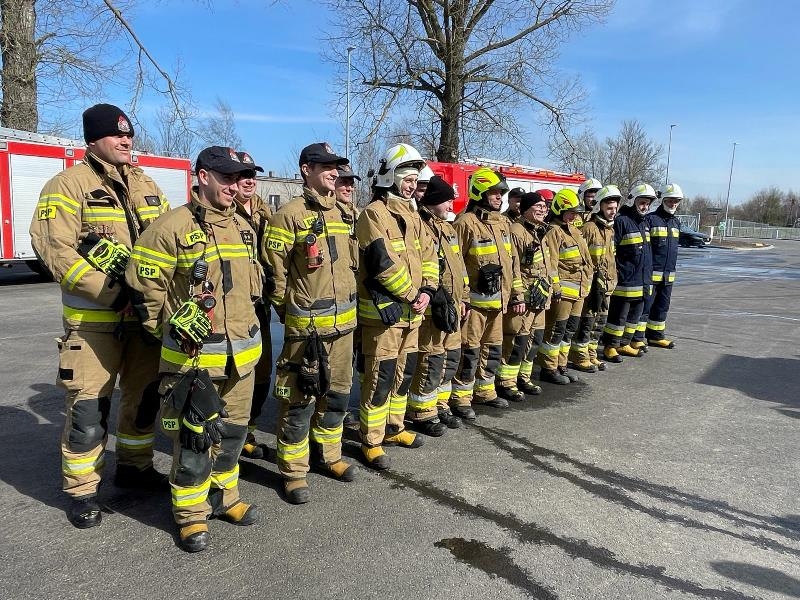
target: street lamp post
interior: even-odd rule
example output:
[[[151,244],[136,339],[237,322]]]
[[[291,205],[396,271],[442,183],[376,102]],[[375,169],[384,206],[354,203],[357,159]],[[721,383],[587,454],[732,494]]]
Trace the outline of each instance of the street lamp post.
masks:
[[[672,129],[678,124],[671,124],[669,128],[669,134],[668,153],[666,171],[665,182],[665,186],[669,181],[669,169],[670,163],[671,149]]]
[[[349,152],[350,134],[350,96],[351,74],[351,52],[357,48],[352,46],[347,46],[347,77],[346,100],[346,112],[345,135],[345,157],[349,158],[350,156]]]
[[[728,223],[727,225],[728,218],[729,202],[733,168],[735,155],[735,150],[738,142],[733,142],[733,145],[731,162],[727,192],[726,199],[724,221],[724,227],[722,235],[723,239],[725,238],[728,233]]]

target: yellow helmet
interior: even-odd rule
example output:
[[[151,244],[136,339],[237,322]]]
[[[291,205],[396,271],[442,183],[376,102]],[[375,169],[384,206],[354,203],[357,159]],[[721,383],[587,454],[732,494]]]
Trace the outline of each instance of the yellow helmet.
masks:
[[[499,188],[505,193],[509,188],[504,176],[487,167],[481,167],[471,175],[469,183],[469,199],[473,202],[478,203],[485,199],[485,193],[492,188]]]
[[[581,211],[585,210],[584,206],[577,196],[576,192],[568,188],[564,188],[556,193],[550,205],[550,210],[553,215],[560,216],[565,212],[570,210],[577,211]]]

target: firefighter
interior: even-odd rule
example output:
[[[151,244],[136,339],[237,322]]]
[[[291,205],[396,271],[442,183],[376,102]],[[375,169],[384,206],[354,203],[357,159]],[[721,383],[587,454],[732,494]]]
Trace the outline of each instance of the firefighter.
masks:
[[[75,527],[88,528],[101,524],[101,512],[96,497],[103,469],[112,391],[119,375],[121,395],[117,429],[115,486],[121,487],[166,488],[166,477],[153,469],[154,390],[158,372],[157,342],[147,339],[131,309],[124,274],[130,250],[138,237],[157,217],[169,209],[166,198],[152,179],[130,163],[134,129],[125,113],[116,106],[100,103],[83,112],[83,127],[87,150],[83,161],[52,178],[43,188],[30,227],[32,245],[39,259],[60,284],[62,293],[64,336],[58,340],[59,354],[58,386],[65,390],[66,419],[61,442],[63,489],[72,500],[66,515]],[[143,417],[136,416],[144,403]]]
[[[414,199],[417,205],[418,206],[426,190],[430,180],[435,174],[429,166],[425,165],[420,171],[417,181],[417,186],[414,193]]]
[[[520,187],[516,187],[509,191],[507,197],[507,209],[502,214],[508,218],[513,224],[521,215],[520,206],[521,199],[525,193],[524,189]]]
[[[645,338],[648,345],[668,349],[674,348],[674,342],[665,337],[666,318],[669,309],[672,289],[674,283],[679,241],[679,221],[675,213],[684,196],[678,184],[667,184],[658,194],[658,198],[645,218],[649,226],[653,268],[652,275],[652,290],[646,299],[640,324],[634,337],[637,346],[643,347]],[[645,322],[645,331],[641,330],[641,322]]]
[[[547,248],[551,257],[551,279],[553,283],[551,303],[545,314],[545,330],[539,350],[538,357],[542,367],[540,379],[546,382],[564,385],[577,380],[567,369],[567,362],[572,337],[577,330],[584,298],[588,295],[592,279],[592,261],[585,240],[573,223],[584,209],[575,192],[565,188],[555,194],[549,211],[550,228],[544,236],[543,243]]]
[[[348,407],[352,382],[353,333],[356,327],[357,292],[355,275],[357,264],[351,243],[355,222],[352,214],[337,201],[334,191],[339,169],[348,159],[336,155],[327,143],[314,143],[300,152],[299,165],[304,182],[303,193],[276,212],[271,222],[264,250],[265,260],[275,266],[275,289],[270,298],[285,326],[283,349],[276,365],[276,382],[274,395],[280,402],[277,430],[277,464],[283,478],[286,498],[291,504],[303,504],[311,498],[306,478],[310,464],[340,481],[354,481],[357,468],[341,457],[343,422]]]
[[[189,553],[204,550],[210,542],[207,519],[213,516],[237,525],[252,525],[258,518],[256,507],[241,500],[238,487],[239,459],[247,434],[255,379],[253,371],[261,355],[261,334],[254,304],[261,301],[264,274],[258,260],[256,234],[244,219],[236,215],[235,200],[240,179],[253,177],[252,165],[244,164],[233,149],[215,146],[200,151],[194,168],[198,184],[193,188],[190,202],[169,212],[148,228],[135,245],[126,273],[132,292],[132,300],[146,330],[162,340],[160,370],[161,428],[173,441],[172,469],[170,475],[173,515],[179,529],[179,546]]]
[[[590,219],[584,225],[581,230],[588,247],[593,263],[594,271],[591,289],[585,301],[578,330],[573,339],[569,358],[574,369],[585,372],[593,372],[606,369],[606,364],[597,357],[598,341],[607,318],[609,298],[616,285],[616,268],[613,225],[621,195],[617,187],[610,185],[602,188],[597,192]]]
[[[545,311],[549,302],[551,282],[548,267],[550,259],[547,247],[542,246],[541,236],[543,232],[540,227],[547,212],[546,205],[541,195],[535,192],[523,194],[519,206],[521,215],[511,226],[512,241],[519,257],[527,310],[523,315],[508,311],[503,318],[503,351],[501,363],[497,375],[497,392],[500,397],[512,401],[523,401],[526,394],[537,395],[541,393],[541,388],[530,381],[532,366],[530,361],[522,371],[522,363],[526,359],[531,337],[537,331],[543,331]]]
[[[258,444],[255,438],[256,421],[261,414],[269,393],[272,367],[272,348],[270,322],[270,307],[262,302],[255,306],[262,338],[262,354],[254,370],[254,388],[248,432],[242,451],[242,457],[254,459],[264,458],[266,447]],[[256,247],[261,248],[272,213],[270,206],[256,191],[256,172],[265,172],[262,167],[258,166],[247,152],[236,152],[240,161],[251,168],[252,173],[248,172],[239,181],[235,207],[237,215],[244,219],[256,233]],[[272,279],[272,268],[267,262],[261,262],[265,273],[265,282],[264,297],[268,295],[274,283]]]
[[[579,187],[577,193],[579,199],[585,208],[583,212],[579,216],[574,223],[575,227],[579,229],[590,220],[593,208],[595,204],[595,197],[597,193],[603,186],[599,180],[593,178],[589,178],[582,183]]]
[[[618,282],[610,298],[607,322],[603,329],[602,342],[604,347],[603,354],[606,361],[620,364],[623,360],[622,356],[639,357],[642,353],[640,349],[633,348],[630,344],[636,331],[643,308],[645,287],[649,285],[649,277],[648,270],[652,271],[648,247],[649,227],[644,217],[656,195],[653,189],[649,184],[637,184],[632,187],[627,199],[614,220],[614,234]]]
[[[582,312],[571,346],[568,358],[568,365],[579,371],[593,373],[599,369],[590,359],[588,346],[594,321],[600,306],[592,299],[599,298],[601,294],[596,295],[587,296],[588,300],[583,303]],[[603,187],[601,181],[591,178],[585,181],[579,186],[578,193],[579,200],[583,203],[585,210],[573,224],[581,230],[585,224],[589,223],[595,204],[595,197],[598,191]],[[596,264],[593,275],[597,277]]]
[[[553,259],[542,243],[543,238],[549,228],[546,218],[549,213],[550,204],[554,195],[551,189],[540,189],[535,192],[544,200],[533,205],[534,210],[530,212],[529,223],[526,227],[534,236],[542,251],[544,261],[540,266],[540,276],[546,278],[550,285],[552,296],[552,282],[551,278],[553,270],[550,266]],[[517,384],[517,388],[528,394],[535,395],[541,392],[541,387],[532,383],[533,375],[533,369],[543,337],[545,323],[541,316],[535,314],[530,336],[520,368]],[[545,310],[550,305],[549,298]]]
[[[469,280],[471,310],[461,329],[462,353],[460,365],[453,380],[450,406],[455,415],[467,420],[475,420],[476,416],[472,402],[500,408],[508,408],[508,401],[498,396],[495,389],[495,376],[501,360],[503,337],[503,313],[508,310],[521,316],[526,309],[518,256],[512,244],[511,223],[499,211],[504,193],[509,189],[503,175],[483,166],[473,173],[469,181],[469,203],[465,211],[457,217],[454,224],[464,256]]]
[[[399,445],[415,449],[424,443],[421,437],[405,429],[404,422],[411,379],[416,367],[418,335],[424,312],[435,292],[439,277],[438,263],[432,240],[412,204],[418,173],[426,165],[417,150],[408,144],[399,144],[387,149],[377,172],[374,197],[361,214],[355,227],[361,256],[358,277],[358,313],[361,330],[360,366],[363,373],[360,406],[360,424],[363,454],[368,465],[376,469],[389,468],[389,458],[382,446]]]
[[[452,379],[460,362],[461,350],[460,325],[470,311],[468,306],[469,290],[466,269],[454,228],[446,219],[451,212],[455,193],[453,188],[438,176],[433,176],[429,182],[424,196],[418,201],[420,217],[429,231],[438,259],[438,288],[434,298],[426,310],[419,334],[417,366],[409,392],[407,415],[417,431],[435,437],[443,435],[447,428],[459,428],[462,424],[461,419],[453,415],[448,404],[452,387]]]

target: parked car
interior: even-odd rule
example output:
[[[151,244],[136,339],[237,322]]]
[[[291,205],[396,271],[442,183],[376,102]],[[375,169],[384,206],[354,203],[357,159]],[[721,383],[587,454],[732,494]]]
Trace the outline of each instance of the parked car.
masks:
[[[709,244],[711,240],[709,235],[695,230],[681,223],[679,227],[679,245],[685,247],[702,247]]]

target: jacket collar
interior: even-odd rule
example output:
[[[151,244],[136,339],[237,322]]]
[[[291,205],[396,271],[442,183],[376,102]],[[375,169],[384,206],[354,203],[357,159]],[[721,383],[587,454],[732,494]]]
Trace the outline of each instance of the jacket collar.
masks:
[[[130,165],[125,164],[118,168],[103,160],[93,153],[87,150],[83,161],[99,175],[107,177],[122,184],[126,185],[126,180],[130,170]]]
[[[332,209],[336,204],[336,200],[335,196],[332,192],[325,196],[321,195],[314,190],[307,186],[303,186],[303,195],[306,200],[310,202],[318,205],[325,209]]]
[[[385,202],[388,209],[392,212],[399,215],[408,215],[414,213],[413,205],[411,199],[407,200],[390,192],[388,192],[385,198]]]
[[[194,186],[191,191],[191,199],[189,205],[190,210],[199,222],[211,224],[222,224],[232,218],[236,210],[234,204],[225,209],[221,209],[213,207],[207,202],[201,199],[198,194],[198,187]]]

